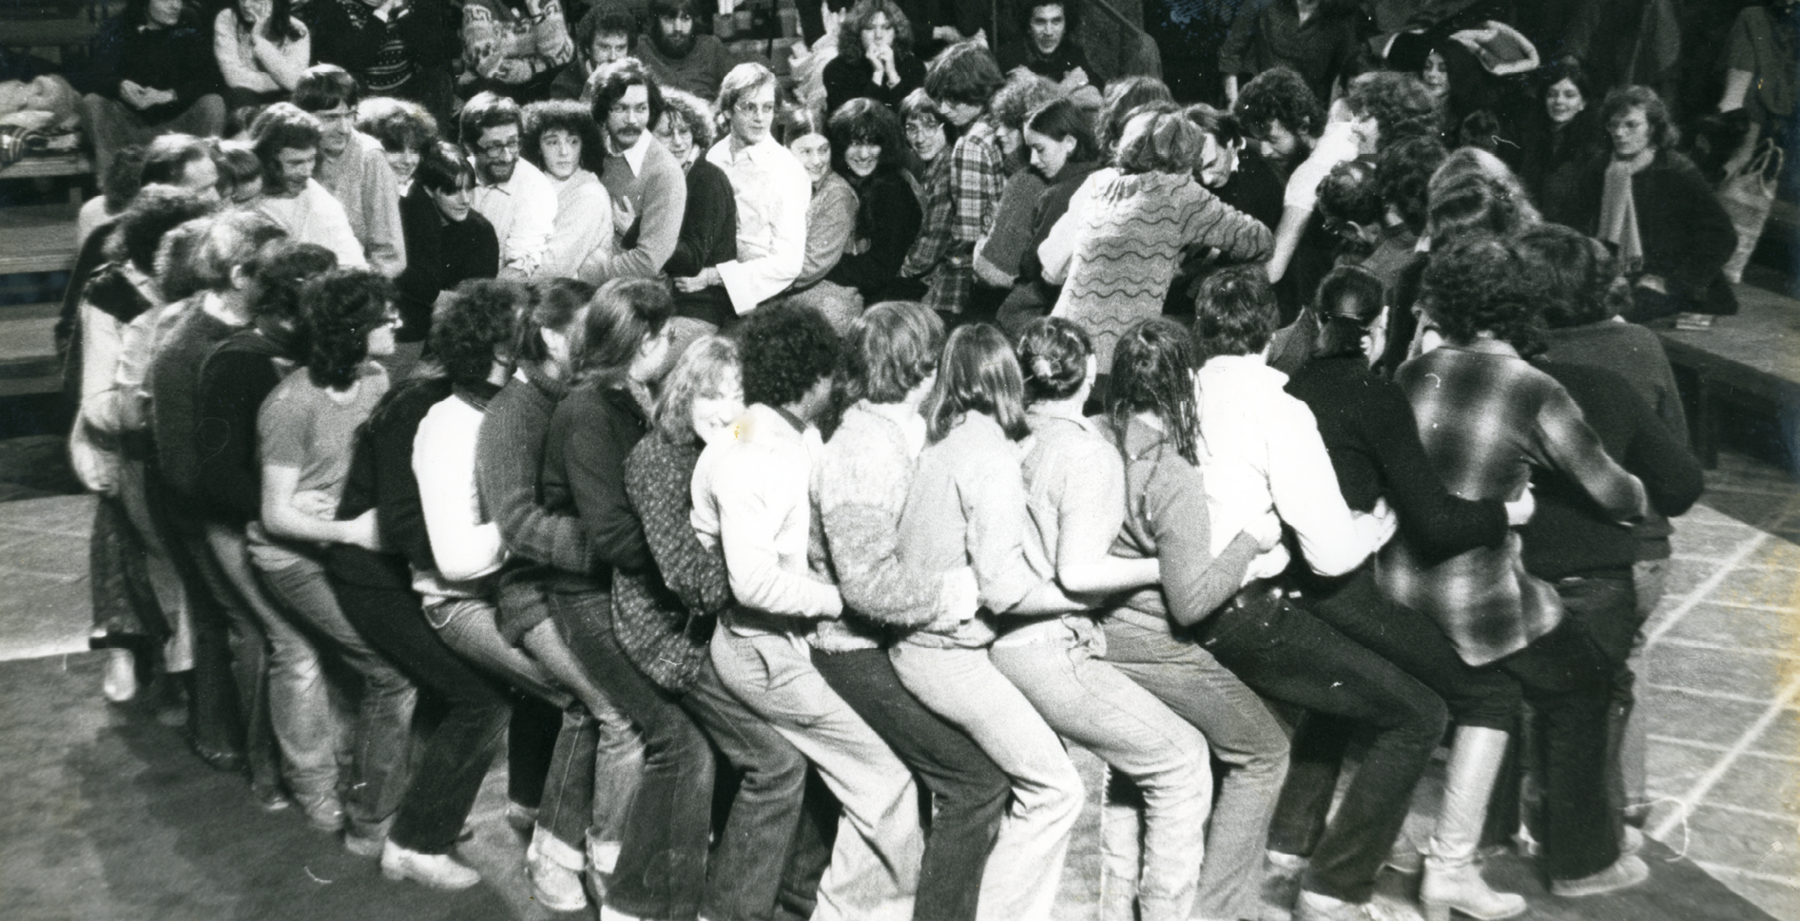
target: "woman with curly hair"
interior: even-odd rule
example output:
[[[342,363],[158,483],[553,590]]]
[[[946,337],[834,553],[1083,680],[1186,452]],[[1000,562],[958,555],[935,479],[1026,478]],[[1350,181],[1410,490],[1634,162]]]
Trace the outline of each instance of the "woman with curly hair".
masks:
[[[257,423],[262,482],[259,520],[250,526],[250,555],[284,614],[307,632],[300,639],[312,659],[301,680],[315,687],[324,681],[322,654],[341,660],[361,681],[360,703],[354,725],[355,745],[346,847],[359,855],[374,856],[399,806],[406,777],[406,748],[416,691],[411,681],[368,643],[343,612],[324,567],[332,544],[352,544],[372,551],[381,547],[373,510],[349,519],[337,518],[358,431],[389,387],[387,374],[370,359],[392,352],[397,321],[392,284],[367,270],[336,270],[310,281],[302,292],[299,331],[306,345],[302,364],[264,400]],[[297,785],[296,792],[317,827],[335,832],[346,818],[328,805],[338,797],[330,743],[317,747],[323,763],[311,766],[317,786]],[[287,727],[303,721],[319,740],[332,737],[332,713],[323,694],[306,696],[308,713],[288,714]],[[438,876],[442,860],[418,864],[420,875]],[[283,737],[283,754],[291,759],[296,753]],[[277,719],[278,739],[285,722]]]
[[[1410,402],[1431,465],[1450,492],[1467,498],[1502,499],[1519,494],[1538,466],[1557,471],[1615,522],[1628,523],[1643,517],[1645,488],[1611,458],[1564,388],[1525,360],[1541,348],[1543,323],[1538,307],[1544,292],[1533,262],[1516,242],[1476,236],[1433,253],[1422,295],[1427,323],[1441,333],[1444,344],[1401,366],[1395,380]],[[1598,894],[1634,885],[1648,877],[1648,867],[1636,855],[1621,856],[1617,817],[1609,812],[1606,790],[1607,710],[1614,670],[1581,621],[1567,617],[1554,587],[1523,571],[1517,534],[1446,558],[1405,529],[1382,549],[1377,574],[1386,596],[1435,620],[1466,664],[1478,668],[1492,664],[1516,679],[1541,720],[1540,737],[1545,763],[1543,824],[1544,862],[1553,892],[1564,897]],[[1427,880],[1470,881],[1485,801],[1447,804],[1472,814],[1450,834],[1441,823],[1427,859]],[[1422,897],[1454,908],[1458,902],[1426,888]]]
[[[890,108],[872,100],[852,100],[834,112],[829,124],[834,170],[848,182],[857,197],[856,224],[845,252],[826,278],[835,284],[856,290],[867,304],[879,303],[891,294],[902,263],[919,230],[923,214],[917,197],[913,192],[903,165],[906,151],[899,118]]]
[[[923,85],[927,67],[913,54],[914,40],[911,24],[902,9],[892,0],[859,0],[840,22],[837,39],[837,56],[825,65],[823,78],[826,94],[826,111],[833,114],[853,98],[869,98],[895,110],[907,94]]]
[[[599,126],[593,121],[588,106],[567,99],[532,103],[524,108],[521,155],[542,171],[556,192],[556,218],[539,273],[544,277],[578,277],[615,252],[612,199],[595,173],[606,154]]]

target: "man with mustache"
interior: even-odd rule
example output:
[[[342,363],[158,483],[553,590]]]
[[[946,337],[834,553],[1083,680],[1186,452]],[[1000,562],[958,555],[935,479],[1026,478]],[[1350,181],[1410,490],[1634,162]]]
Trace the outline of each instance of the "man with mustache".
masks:
[[[336,254],[340,267],[366,268],[364,248],[355,235],[343,205],[313,177],[321,144],[320,120],[290,103],[275,103],[258,116],[249,129],[249,138],[264,169],[264,193],[256,208],[282,226],[295,241],[322,245]]]
[[[736,62],[717,36],[697,33],[699,13],[695,0],[653,0],[649,3],[647,40],[637,42],[636,54],[662,85],[683,90],[708,99],[716,98],[725,75]]]

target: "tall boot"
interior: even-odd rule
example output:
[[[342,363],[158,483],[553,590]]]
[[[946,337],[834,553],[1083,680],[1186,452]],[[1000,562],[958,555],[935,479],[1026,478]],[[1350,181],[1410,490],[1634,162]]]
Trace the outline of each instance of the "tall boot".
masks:
[[[1524,898],[1516,894],[1496,892],[1488,887],[1474,861],[1489,799],[1507,748],[1508,734],[1496,729],[1462,726],[1457,731],[1447,768],[1443,802],[1435,831],[1429,843],[1420,895],[1427,921],[1448,921],[1452,910],[1480,921],[1496,921],[1522,914],[1527,907]]]

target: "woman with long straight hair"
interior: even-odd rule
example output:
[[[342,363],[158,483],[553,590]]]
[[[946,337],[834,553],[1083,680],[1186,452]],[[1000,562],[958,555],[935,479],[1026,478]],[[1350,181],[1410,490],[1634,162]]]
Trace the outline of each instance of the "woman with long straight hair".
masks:
[[[943,573],[907,566],[900,556],[899,523],[926,431],[919,409],[935,383],[944,325],[937,315],[916,302],[886,302],[873,307],[852,324],[833,390],[840,411],[819,461],[815,496],[826,542],[847,610],[842,620],[823,622],[815,629],[813,662],[827,682],[880,735],[933,795],[936,808],[922,862],[914,918],[974,921],[986,863],[1010,789],[1006,777],[989,757],[956,726],[920,704],[901,684],[887,651],[894,631],[924,627],[948,613],[972,609],[975,593],[974,573],[965,567]]]
[[[1205,826],[1213,795],[1208,748],[1201,732],[1101,658],[1105,641],[1094,612],[1083,611],[1053,616],[1009,619],[989,656],[996,667],[1026,696],[1058,734],[1079,744],[1140,786],[1146,806],[1142,867],[1128,869],[1136,883],[1139,916],[1146,921],[1185,921],[1193,912],[1198,880],[1193,868],[1204,853]],[[1154,587],[1161,578],[1157,561],[1109,556],[1125,518],[1125,469],[1114,443],[1082,413],[1098,372],[1088,335],[1070,321],[1051,318],[1027,326],[1019,344],[1033,444],[1022,462],[1034,530],[1026,542],[1036,571],[1053,576],[1066,592],[1109,596]]]
[[[1081,781],[1056,735],[1023,694],[994,666],[988,655],[1000,618],[1065,614],[1082,609],[1049,578],[1034,572],[1025,558],[1029,512],[1019,444],[1029,433],[1023,403],[1023,378],[1011,347],[995,326],[974,323],[954,331],[945,344],[937,381],[924,407],[929,442],[921,453],[899,526],[901,560],[928,573],[973,568],[977,584],[977,602],[909,633],[889,651],[899,679],[926,707],[962,729],[1007,774],[1014,800],[1002,821],[983,881],[978,918],[1048,919],[1082,797]]]
[[[559,571],[583,571],[591,557],[590,540],[577,515],[551,512],[538,500],[546,440],[554,408],[569,392],[569,381],[584,352],[585,319],[593,287],[575,280],[559,279],[537,285],[531,303],[521,312],[511,353],[515,369],[488,405],[477,439],[477,485],[511,557],[499,574],[499,630],[507,642],[524,646],[582,705],[564,710],[559,731],[552,728],[557,717],[531,706],[515,712],[511,732],[516,752],[508,797],[521,806],[541,799],[526,867],[537,897],[548,905],[576,911],[587,902],[578,874],[591,865],[609,867],[616,854],[625,808],[635,792],[643,750],[636,733],[573,654],[551,619],[546,595]],[[518,770],[535,743],[540,761],[530,770]],[[541,737],[555,735],[554,750],[544,748]]]

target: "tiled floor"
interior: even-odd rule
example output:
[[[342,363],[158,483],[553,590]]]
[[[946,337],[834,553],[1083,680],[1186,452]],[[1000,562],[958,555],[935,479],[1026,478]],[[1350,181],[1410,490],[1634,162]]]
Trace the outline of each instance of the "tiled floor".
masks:
[[[1778,919],[1800,918],[1800,489],[1773,469],[1728,453],[1700,505],[1678,522],[1670,592],[1650,624],[1648,686],[1640,700],[1650,717],[1649,784],[1658,801],[1650,825],[1651,834]],[[86,537],[93,510],[90,498],[62,496],[0,503],[0,661],[55,656],[86,649],[87,620]],[[1059,918],[1091,918],[1093,895],[1066,884]],[[1089,845],[1072,853],[1069,874],[1092,875],[1095,857]],[[97,692],[69,706],[99,706]],[[1078,835],[1091,842],[1089,828]]]

